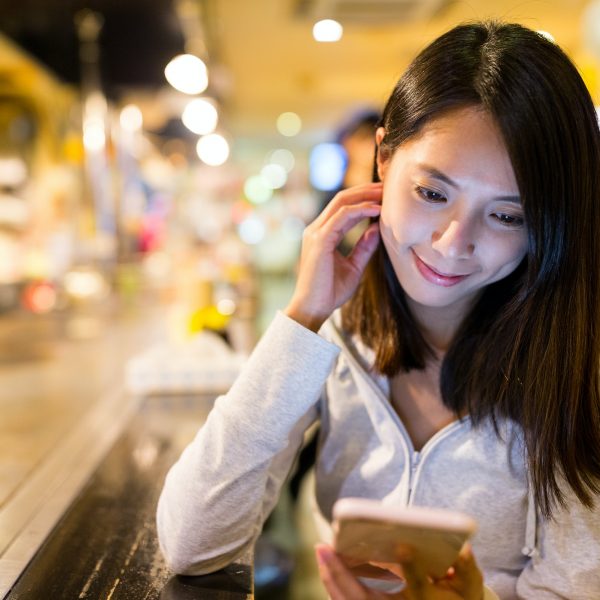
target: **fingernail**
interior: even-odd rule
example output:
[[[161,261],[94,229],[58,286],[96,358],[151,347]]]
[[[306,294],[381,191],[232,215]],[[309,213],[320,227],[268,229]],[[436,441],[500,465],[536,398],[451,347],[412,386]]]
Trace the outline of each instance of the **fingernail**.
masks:
[[[318,546],[315,548],[317,561],[320,566],[324,565],[330,562],[333,556],[332,552],[329,548],[322,546]]]

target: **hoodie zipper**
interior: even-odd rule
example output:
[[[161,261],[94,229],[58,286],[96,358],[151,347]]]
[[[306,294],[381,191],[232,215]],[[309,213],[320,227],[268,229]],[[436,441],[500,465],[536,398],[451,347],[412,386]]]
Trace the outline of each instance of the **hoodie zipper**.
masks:
[[[346,344],[335,324],[332,328],[340,346],[347,349],[345,356],[353,365],[358,373],[372,390],[377,398],[381,401],[398,428],[399,433],[404,444],[405,456],[409,469],[409,478],[403,503],[407,506],[411,504],[425,457],[437,444],[456,429],[464,424],[469,418],[468,416],[448,424],[430,438],[420,451],[415,450],[413,443],[404,424],[394,409],[389,399],[385,397],[381,390],[356,359]]]

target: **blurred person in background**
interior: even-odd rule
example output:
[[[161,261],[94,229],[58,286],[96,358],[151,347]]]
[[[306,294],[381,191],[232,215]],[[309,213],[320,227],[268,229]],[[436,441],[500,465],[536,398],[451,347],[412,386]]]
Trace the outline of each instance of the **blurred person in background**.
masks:
[[[321,211],[325,208],[338,192],[353,186],[372,181],[373,173],[373,159],[375,152],[375,131],[381,115],[374,110],[364,109],[355,113],[342,125],[337,133],[335,142],[342,148],[345,154],[345,167],[341,183],[337,189],[327,193],[322,200]],[[344,255],[348,255],[368,225],[368,220],[366,219],[352,227],[350,231],[346,233],[339,245],[339,249]]]
[[[218,399],[204,427],[168,473],[157,509],[160,545],[171,567],[179,573],[200,574],[223,568],[254,543],[299,450],[307,426],[320,419],[319,451],[316,464],[315,515],[324,540],[331,540],[332,506],[341,497],[366,497],[388,504],[437,506],[465,512],[478,520],[479,531],[444,578],[434,580],[402,556],[388,570],[402,579],[404,588],[385,595],[351,572],[327,544],[316,546],[320,575],[332,600],[494,598],[594,600],[600,589],[600,237],[600,131],[591,98],[574,65],[556,44],[520,25],[492,22],[461,25],[441,36],[418,55],[393,90],[376,133],[376,181],[339,192],[305,232],[296,288],[288,307],[274,318],[230,392]],[[336,249],[345,233],[365,217],[373,220],[347,257]]]

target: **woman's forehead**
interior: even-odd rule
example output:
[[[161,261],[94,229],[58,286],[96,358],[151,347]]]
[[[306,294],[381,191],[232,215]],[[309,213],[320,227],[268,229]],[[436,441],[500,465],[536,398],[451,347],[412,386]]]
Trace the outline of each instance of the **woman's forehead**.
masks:
[[[510,158],[501,133],[492,116],[485,111],[475,108],[465,108],[445,114],[426,123],[418,133],[407,140],[397,148],[394,154],[394,162],[401,162],[413,169],[432,172],[436,171],[457,182],[478,180],[485,181],[507,195],[518,195],[518,189]]]

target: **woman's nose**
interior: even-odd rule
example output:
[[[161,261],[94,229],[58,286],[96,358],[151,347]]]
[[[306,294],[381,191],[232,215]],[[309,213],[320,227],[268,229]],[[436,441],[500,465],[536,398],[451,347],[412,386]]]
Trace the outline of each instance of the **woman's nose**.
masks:
[[[453,259],[467,258],[471,256],[475,249],[473,225],[466,221],[461,221],[454,219],[448,222],[434,231],[432,235],[432,248],[446,258]]]

